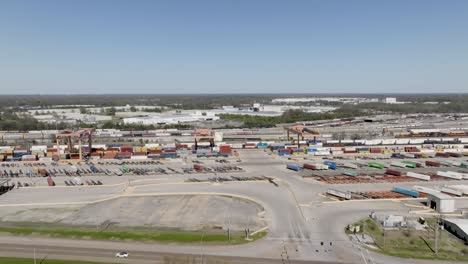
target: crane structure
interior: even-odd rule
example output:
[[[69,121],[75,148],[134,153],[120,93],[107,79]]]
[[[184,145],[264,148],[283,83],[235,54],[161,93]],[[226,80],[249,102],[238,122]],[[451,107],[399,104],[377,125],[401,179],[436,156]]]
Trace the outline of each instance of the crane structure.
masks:
[[[78,148],[79,160],[82,160],[83,158],[82,144],[84,140],[86,140],[88,144],[88,151],[87,155],[91,152],[92,146],[92,132],[95,130],[92,128],[81,128],[83,129],[75,130],[64,130],[56,134],[57,153],[59,154],[60,152],[60,141],[61,139],[65,139],[67,143],[68,148],[70,152],[71,153],[73,149],[73,144],[76,139],[78,142]]]
[[[206,129],[198,128],[200,129],[195,129],[193,135],[194,136],[195,150],[199,149],[198,148],[198,143],[200,142],[204,142],[208,141],[210,144],[210,148],[213,148],[214,146],[214,131],[210,129]]]
[[[299,148],[300,146],[300,141],[307,140],[314,140],[314,142],[319,135],[320,135],[319,132],[300,124],[295,124],[297,125],[289,126],[284,126],[284,129],[287,133],[287,140],[293,142],[294,142],[294,138],[289,136],[291,133],[296,135],[297,137],[297,144]]]

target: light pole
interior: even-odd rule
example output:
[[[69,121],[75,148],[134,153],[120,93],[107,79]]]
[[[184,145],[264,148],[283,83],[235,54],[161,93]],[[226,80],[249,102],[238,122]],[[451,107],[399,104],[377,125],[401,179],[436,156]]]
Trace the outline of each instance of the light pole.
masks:
[[[200,244],[200,254],[201,264],[205,263],[204,262],[203,249],[202,245],[203,241],[204,233],[202,233]]]

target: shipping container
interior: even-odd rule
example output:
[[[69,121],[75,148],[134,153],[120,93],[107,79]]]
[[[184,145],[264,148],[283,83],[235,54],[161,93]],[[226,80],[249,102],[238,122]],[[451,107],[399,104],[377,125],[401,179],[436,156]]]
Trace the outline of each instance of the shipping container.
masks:
[[[341,198],[348,200],[352,199],[351,198],[351,193],[349,192],[345,192],[333,189],[328,189],[327,191],[327,195],[328,194]]]
[[[304,169],[298,165],[292,164],[287,164],[287,169],[288,169],[296,171],[300,171]]]
[[[56,185],[52,178],[50,176],[47,178],[48,186],[55,186]]]
[[[431,177],[428,175],[421,174],[412,172],[407,172],[406,176],[410,177],[423,180],[428,181],[430,181]]]
[[[438,162],[432,161],[425,161],[426,166],[436,167],[440,167],[442,165]]]
[[[397,176],[401,176],[401,172],[396,170],[388,169],[387,169],[385,173],[386,174]]]
[[[447,172],[439,171],[437,171],[437,176],[449,178],[454,179],[461,180],[463,177],[461,175],[457,175],[451,174]]]
[[[419,192],[414,190],[400,187],[395,187],[391,190],[394,192],[402,194],[416,198],[419,197]]]
[[[329,169],[336,170],[337,168],[337,164],[333,162],[329,161],[325,161],[324,164],[328,166]]]
[[[411,162],[407,161],[403,161],[400,163],[404,164],[407,168],[415,168],[417,167],[416,163]]]
[[[342,172],[341,170],[341,174],[348,176],[356,177],[357,175],[357,173],[355,172],[343,170]]]
[[[374,162],[369,162],[368,165],[370,167],[382,169],[385,168],[385,165],[380,163]]]

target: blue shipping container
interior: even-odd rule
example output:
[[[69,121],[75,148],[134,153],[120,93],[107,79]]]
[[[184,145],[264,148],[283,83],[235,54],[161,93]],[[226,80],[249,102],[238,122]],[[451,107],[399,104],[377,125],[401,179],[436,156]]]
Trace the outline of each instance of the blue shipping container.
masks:
[[[293,164],[288,164],[287,167],[288,169],[296,171],[301,171],[303,168],[297,165]]]
[[[337,164],[333,162],[329,161],[325,161],[324,163],[326,166],[327,164],[329,168],[335,170],[337,169]]]
[[[398,187],[394,187],[392,191],[398,193],[413,197],[417,198],[418,196],[419,198],[419,192],[411,189],[409,189]]]

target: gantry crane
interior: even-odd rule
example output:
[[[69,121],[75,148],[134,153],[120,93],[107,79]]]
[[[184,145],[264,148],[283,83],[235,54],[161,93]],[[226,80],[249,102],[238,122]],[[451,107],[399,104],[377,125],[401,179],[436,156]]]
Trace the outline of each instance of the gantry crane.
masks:
[[[319,136],[318,132],[312,129],[300,124],[296,124],[298,125],[288,126],[284,126],[284,130],[286,130],[287,134],[287,140],[293,142],[294,142],[294,138],[290,137],[290,133],[296,134],[297,136],[297,144],[299,148],[300,146],[300,140],[307,140],[307,139],[315,141],[317,136]]]
[[[214,131],[210,129],[196,129],[195,128],[193,136],[194,135],[195,150],[199,149],[198,148],[198,142],[207,141],[211,142],[210,143],[210,148],[213,148],[214,146]]]
[[[92,132],[95,130],[92,128],[81,128],[83,129],[72,131],[74,130],[64,130],[56,134],[57,153],[60,153],[60,140],[64,138],[66,139],[67,145],[70,152],[73,150],[73,139],[77,139],[79,147],[78,148],[79,156],[79,160],[83,160],[82,146],[83,140],[87,140],[88,146],[88,151],[87,156],[91,152],[92,144]]]

